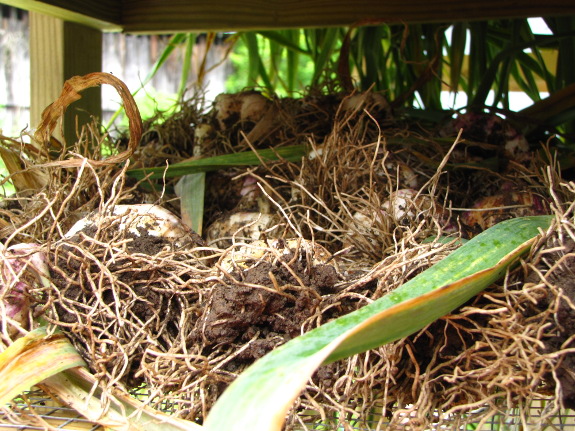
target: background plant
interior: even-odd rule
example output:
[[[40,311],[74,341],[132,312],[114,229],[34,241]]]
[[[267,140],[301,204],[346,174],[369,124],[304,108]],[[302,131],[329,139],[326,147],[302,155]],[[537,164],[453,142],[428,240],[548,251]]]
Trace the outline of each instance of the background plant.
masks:
[[[563,91],[562,97],[550,101],[544,109],[529,109],[529,123],[536,122],[554,127],[571,142],[575,116],[573,88],[575,77],[571,72],[571,65],[575,63],[575,17],[544,18],[551,34],[535,34],[527,19],[427,24],[393,25],[374,23],[365,26],[244,32],[224,35],[207,34],[211,45],[218,38],[226,44],[234,70],[225,84],[228,92],[237,92],[247,88],[257,88],[268,94],[296,97],[311,91],[326,93],[373,90],[383,92],[394,108],[405,110],[410,115],[435,120],[443,116],[447,106],[441,92],[464,92],[468,109],[510,111],[510,92],[521,91],[535,103],[541,100],[541,91],[553,94]],[[146,79],[150,80],[177,45],[185,46],[186,58],[190,58],[195,39],[194,34],[176,34]],[[183,67],[178,97],[181,101],[191,72],[189,67]],[[202,88],[206,72],[203,60],[195,85]]]

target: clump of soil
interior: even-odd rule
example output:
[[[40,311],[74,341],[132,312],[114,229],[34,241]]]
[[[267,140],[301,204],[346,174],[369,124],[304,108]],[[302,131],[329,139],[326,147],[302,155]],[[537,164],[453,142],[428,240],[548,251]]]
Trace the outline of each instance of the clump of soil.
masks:
[[[242,272],[231,274],[234,279],[215,286],[212,290],[207,308],[197,329],[196,340],[202,340],[208,347],[224,343],[230,344],[247,345],[229,364],[230,369],[237,369],[235,362],[249,364],[274,348],[301,334],[303,323],[319,311],[323,293],[333,291],[340,278],[332,265],[323,265],[308,267],[300,259],[288,266],[284,264],[294,259],[289,255],[284,257],[286,261],[274,263],[262,262]]]
[[[547,283],[548,289],[538,301],[537,305],[540,310],[554,309],[554,314],[556,321],[556,332],[545,339],[545,351],[551,354],[560,351],[564,352],[561,360],[553,371],[545,377],[551,388],[557,383],[556,392],[562,403],[566,408],[575,409],[575,377],[572,371],[575,367],[574,339],[575,331],[575,244],[571,238],[562,242],[559,238],[552,238],[549,242],[549,249],[553,251],[545,255],[538,266],[539,272],[531,274],[530,281],[535,283],[542,273],[546,275],[539,281]]]
[[[136,389],[142,386],[162,394],[169,394],[187,407],[187,418],[200,421],[206,412],[199,407],[208,408],[237,373],[274,348],[297,336],[321,314],[325,296],[337,292],[344,279],[334,265],[314,262],[315,257],[307,248],[295,249],[285,248],[278,259],[275,247],[260,257],[249,257],[230,271],[218,271],[214,258],[193,235],[181,249],[174,249],[174,239],[151,236],[142,231],[138,234],[91,226],[70,238],[64,238],[54,245],[52,271],[53,289],[43,294],[50,296],[47,318],[66,332],[86,361],[92,372],[105,384],[120,382],[130,388]],[[205,361],[216,359],[219,368],[206,367]],[[182,385],[191,374],[197,378],[194,382]],[[173,358],[189,356],[182,364]],[[158,404],[165,401],[163,395],[157,397]]]
[[[199,253],[193,251],[194,239],[189,240],[190,249],[178,252],[174,250],[174,240],[142,233],[138,235],[114,230],[97,230],[93,227],[89,227],[73,237],[64,239],[54,246],[51,274],[55,290],[50,293],[54,298],[49,304],[52,310],[47,317],[66,331],[95,374],[101,378],[120,379],[135,388],[142,380],[138,373],[142,358],[149,346],[153,346],[168,352],[177,336],[182,312],[197,303],[200,294],[193,279],[199,276],[192,273],[181,274],[183,267],[192,264],[204,267]]]

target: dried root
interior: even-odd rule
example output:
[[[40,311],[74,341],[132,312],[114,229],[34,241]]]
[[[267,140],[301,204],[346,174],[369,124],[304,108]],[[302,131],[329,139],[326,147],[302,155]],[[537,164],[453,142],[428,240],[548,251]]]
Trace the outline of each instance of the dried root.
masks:
[[[473,300],[410,337],[333,364],[320,367],[289,414],[286,429],[300,429],[316,422],[348,430],[361,425],[379,429],[412,429],[453,428],[505,417],[515,410],[523,424],[548,420],[562,408],[575,406],[575,380],[572,375],[575,292],[573,270],[575,239],[573,208],[575,185],[561,181],[557,167],[547,167],[533,155],[495,170],[475,166],[454,168],[462,154],[474,154],[479,159],[492,148],[454,139],[448,144],[423,131],[415,132],[389,120],[388,114],[369,104],[351,110],[313,97],[302,101],[265,101],[273,108],[274,118],[246,116],[241,125],[194,113],[178,114],[188,128],[191,117],[197,136],[180,148],[169,148],[170,137],[161,133],[181,133],[186,128],[174,124],[147,134],[143,146],[131,150],[133,166],[149,163],[161,148],[161,156],[173,163],[194,153],[189,144],[202,145],[201,153],[210,155],[268,145],[310,144],[312,154],[300,164],[281,162],[248,169],[211,173],[204,224],[209,225],[243,201],[237,192],[249,184],[273,216],[273,228],[258,229],[259,241],[243,238],[239,228],[215,249],[190,233],[186,240],[165,238],[123,228],[121,214],[67,235],[70,228],[86,214],[112,214],[114,206],[154,202],[178,212],[176,198],[165,190],[145,192],[126,177],[127,167],[93,163],[103,146],[114,146],[93,127],[87,128],[72,153],[85,155],[84,162],[59,163],[32,152],[21,163],[46,164],[46,180],[35,183],[36,189],[5,200],[0,211],[2,237],[6,246],[19,242],[43,243],[50,267],[51,284],[36,286],[33,296],[39,299],[30,312],[34,316],[41,314],[68,335],[104,388],[127,391],[177,416],[201,422],[226,386],[258,357],[299,334],[379,298],[432,265],[458,246],[457,240],[474,235],[483,224],[462,225],[460,217],[476,203],[499,192],[502,186],[528,193],[556,216],[558,222],[517,269]],[[498,220],[512,217],[520,202],[511,208],[502,205],[493,216]],[[542,398],[548,403],[537,419],[531,416],[530,406]],[[10,332],[4,331],[3,343],[10,343]],[[227,191],[213,188],[234,183]],[[449,235],[447,243],[436,240]]]

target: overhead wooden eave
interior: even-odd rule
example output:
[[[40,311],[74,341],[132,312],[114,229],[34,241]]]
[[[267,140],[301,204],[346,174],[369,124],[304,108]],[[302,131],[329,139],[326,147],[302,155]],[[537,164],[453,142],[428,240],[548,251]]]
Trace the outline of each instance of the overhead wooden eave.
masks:
[[[105,31],[122,31],[132,33],[168,33],[192,31],[233,31],[237,30],[345,26],[354,24],[385,23],[434,22],[540,16],[575,15],[575,2],[571,0],[531,0],[527,1],[507,0],[438,0],[432,2],[425,0],[203,0],[0,0],[1,3],[79,23]]]
[[[46,1],[30,0],[0,0],[0,3],[5,4],[33,12],[55,17],[66,21],[80,24],[105,31],[122,31],[123,29],[121,24],[122,2],[115,0],[50,0]]]

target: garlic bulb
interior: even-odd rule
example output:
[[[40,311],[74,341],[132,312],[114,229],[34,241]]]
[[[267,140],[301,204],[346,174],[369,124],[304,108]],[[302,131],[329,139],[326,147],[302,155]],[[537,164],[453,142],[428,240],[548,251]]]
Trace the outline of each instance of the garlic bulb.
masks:
[[[419,177],[413,169],[405,163],[399,160],[387,158],[384,163],[384,169],[379,169],[375,172],[380,178],[385,179],[389,177],[400,187],[408,189],[415,189],[419,187]]]
[[[211,142],[214,138],[215,130],[212,124],[206,123],[197,124],[194,130],[194,136],[193,157],[200,157],[205,154]]]
[[[470,227],[477,230],[485,230],[502,221],[510,218],[537,215],[543,215],[549,213],[549,206],[547,202],[539,196],[531,192],[519,191],[510,191],[481,198],[476,201],[471,209],[463,213],[461,217],[461,222]]]
[[[336,266],[336,261],[331,253],[321,245],[306,239],[299,238],[297,239],[272,239],[256,241],[231,249],[223,258],[220,263],[220,268],[226,272],[231,272],[235,269],[246,269],[259,262],[264,261],[272,263],[280,259],[287,259],[293,256],[297,259],[306,259],[311,266],[330,264]]]
[[[519,162],[524,162],[529,161],[530,156],[529,149],[529,144],[524,135],[514,128],[509,121],[493,114],[469,112],[457,116],[456,118],[450,120],[440,131],[440,136],[456,136],[461,128],[463,130],[462,137],[467,140],[472,141],[486,143],[497,146],[507,158]],[[473,160],[478,160],[476,156],[466,154],[466,162]]]
[[[280,217],[272,213],[269,200],[262,192],[255,177],[248,175],[243,179],[242,187],[239,193],[241,197],[234,209],[222,215],[209,225],[206,231],[206,237],[209,244],[222,248],[226,248],[236,241],[257,240],[263,235],[267,237],[279,236]]]
[[[391,193],[389,199],[383,203],[382,208],[394,221],[398,225],[408,225],[414,220],[425,214],[435,210],[442,210],[440,206],[428,195],[420,194],[417,190],[411,189],[400,189]]]
[[[221,94],[215,97],[214,108],[215,118],[221,131],[225,130],[240,122],[244,122],[248,121],[256,123],[263,117],[269,108],[270,101],[259,93],[251,91],[234,94]]]
[[[213,222],[206,230],[206,237],[208,244],[222,248],[226,248],[235,241],[257,240],[264,234],[268,237],[274,229],[274,227],[277,227],[280,221],[278,217],[272,214],[249,211],[240,211],[227,214]]]
[[[149,236],[170,239],[176,247],[180,247],[191,242],[196,244],[201,242],[198,235],[185,226],[180,219],[171,212],[158,205],[152,204],[136,204],[132,205],[115,205],[111,211],[104,213],[94,212],[75,223],[70,230],[66,233],[65,238],[71,238],[82,232],[105,229],[109,230],[113,229],[119,232],[128,233],[138,237]]]
[[[385,118],[391,111],[390,105],[386,98],[382,94],[373,92],[365,92],[363,93],[359,93],[353,94],[344,98],[341,103],[341,109],[346,113],[352,113],[360,111],[361,109],[365,109],[374,114],[378,114],[382,113]]]
[[[346,239],[343,242],[343,249],[365,241],[374,246],[378,244],[379,231],[378,227],[383,221],[383,212],[381,211],[368,212],[367,209],[361,211],[357,211],[352,215],[353,219],[352,229],[349,229]]]

